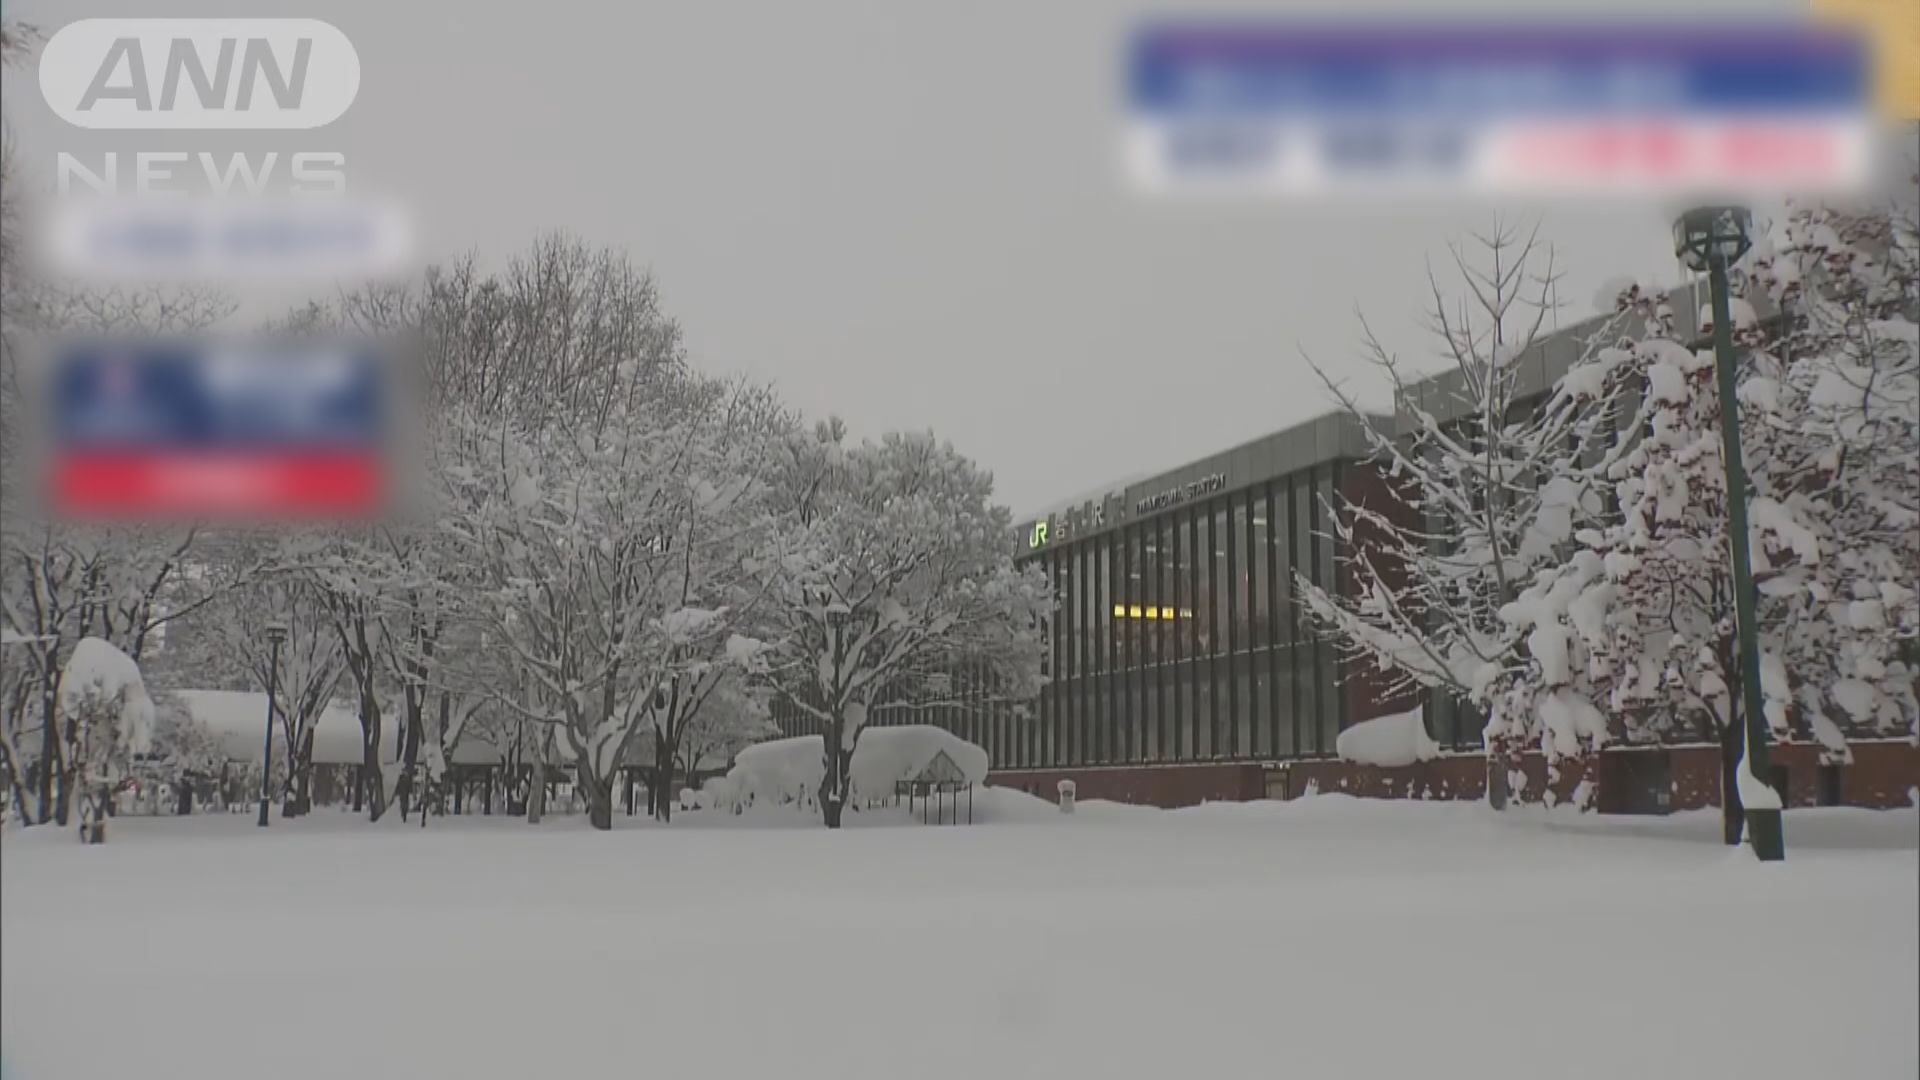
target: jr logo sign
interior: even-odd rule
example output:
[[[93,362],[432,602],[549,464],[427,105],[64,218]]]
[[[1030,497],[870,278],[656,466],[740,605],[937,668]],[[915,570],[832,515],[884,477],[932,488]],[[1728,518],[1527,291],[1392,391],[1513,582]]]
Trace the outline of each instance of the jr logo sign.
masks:
[[[324,21],[304,19],[85,19],[62,27],[45,46],[39,67],[40,88],[52,111],[78,127],[99,129],[308,129],[322,126],[342,116],[356,97],[360,78],[359,57],[345,34]]]

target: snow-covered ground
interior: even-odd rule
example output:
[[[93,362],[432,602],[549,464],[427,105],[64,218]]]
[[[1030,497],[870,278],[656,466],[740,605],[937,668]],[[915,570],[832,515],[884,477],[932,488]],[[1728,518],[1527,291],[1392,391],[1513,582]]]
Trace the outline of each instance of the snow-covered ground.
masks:
[[[1920,1072],[1915,813],[1832,810],[1788,814],[1788,862],[1767,867],[1719,844],[1712,814],[1640,820],[1493,814],[1480,806],[1315,798],[1291,804],[1227,804],[1171,813],[1088,802],[1071,819],[1024,795],[982,792],[975,827],[907,826],[898,811],[854,815],[837,835],[766,810],[744,819],[694,812],[661,829],[620,818],[610,836],[561,817],[536,828],[501,816],[375,827],[333,811],[261,832],[247,815],[118,820],[105,847],[82,848],[69,833],[9,832],[1,843],[0,1037],[11,1078],[604,1077],[809,1078],[1205,1077],[1910,1078]]]

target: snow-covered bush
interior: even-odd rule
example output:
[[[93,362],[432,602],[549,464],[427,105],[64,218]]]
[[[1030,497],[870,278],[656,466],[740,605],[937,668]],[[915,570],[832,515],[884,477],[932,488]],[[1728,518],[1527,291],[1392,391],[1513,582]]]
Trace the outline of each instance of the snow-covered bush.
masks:
[[[136,663],[122,651],[101,638],[85,637],[75,646],[62,673],[59,689],[59,716],[65,769],[79,797],[82,842],[97,843],[105,840],[105,819],[114,788],[131,776],[134,756],[151,750],[155,708]]]
[[[162,692],[155,695],[155,719],[150,751],[138,760],[137,767],[143,782],[168,786],[177,791],[208,783],[219,775],[228,758],[228,751],[221,736],[195,717],[191,709],[178,695]]]

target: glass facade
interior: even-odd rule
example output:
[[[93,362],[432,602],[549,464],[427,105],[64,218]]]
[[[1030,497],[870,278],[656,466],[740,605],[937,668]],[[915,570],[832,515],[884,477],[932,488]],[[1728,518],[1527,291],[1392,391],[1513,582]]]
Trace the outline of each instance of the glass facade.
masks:
[[[1324,514],[1340,479],[1337,462],[1170,508],[1027,555],[1045,570],[1054,585],[1057,607],[1049,628],[1051,681],[1030,718],[988,726],[984,744],[996,768],[1052,768],[1116,764],[1258,761],[1333,754],[1344,702],[1334,647],[1318,641],[1293,604],[1295,572],[1324,587],[1335,587],[1335,558]]]
[[[1046,623],[1048,684],[1035,701],[1021,706],[995,699],[986,671],[957,670],[940,705],[877,702],[869,722],[877,726],[934,722],[986,748],[995,769],[1270,760],[1332,755],[1345,708],[1335,647],[1319,641],[1294,604],[1294,574],[1335,589],[1336,560],[1325,515],[1339,484],[1341,464],[1334,462],[1174,506],[1022,555],[1045,571],[1054,588],[1056,607]],[[820,724],[776,701],[774,718],[788,735],[819,734]],[[1465,737],[1468,722],[1440,728],[1442,740]]]

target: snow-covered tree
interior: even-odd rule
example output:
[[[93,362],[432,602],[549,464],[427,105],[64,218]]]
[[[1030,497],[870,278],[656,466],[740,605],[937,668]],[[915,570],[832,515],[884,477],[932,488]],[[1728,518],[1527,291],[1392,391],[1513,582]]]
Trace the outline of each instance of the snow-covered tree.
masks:
[[[288,750],[287,784],[280,794],[285,817],[299,816],[311,809],[312,753],[317,724],[343,682],[345,669],[340,640],[314,587],[300,576],[283,570],[260,571],[270,560],[284,557],[290,546],[249,547],[223,563],[205,568],[216,599],[169,625],[165,664],[148,670],[156,686],[255,691],[276,690],[273,701],[279,740]],[[276,651],[265,631],[274,623],[284,628],[287,636]],[[238,573],[252,576],[229,584],[220,578]]]
[[[378,584],[386,579],[389,566],[376,545],[360,535],[338,536],[301,560],[302,571],[339,646],[339,656],[362,731],[361,782],[355,793],[354,810],[359,810],[364,797],[370,820],[378,820],[386,811],[389,786],[383,770],[381,751],[385,715],[382,657],[385,631]]]
[[[392,798],[406,814],[423,786],[430,798],[440,790],[453,751],[478,717],[488,717],[481,675],[490,665],[479,630],[460,612],[482,571],[462,561],[458,544],[440,526],[433,500],[443,493],[430,474],[448,461],[441,446],[454,426],[515,426],[533,431],[599,429],[610,402],[625,392],[621,380],[678,360],[678,329],[661,314],[653,281],[618,252],[592,250],[578,240],[552,234],[509,263],[503,276],[483,276],[469,257],[410,282],[376,284],[297,310],[274,328],[284,333],[351,333],[411,344],[421,376],[416,382],[421,423],[408,432],[414,453],[426,455],[429,477],[410,492],[413,512],[397,520],[333,529],[279,563],[296,569],[317,592],[336,639],[362,727],[364,792],[371,817],[379,818]],[[387,736],[393,736],[392,758],[383,757]]]
[[[0,456],[8,467],[0,470],[0,627],[22,643],[0,651],[0,760],[15,792],[37,791],[34,819],[67,822],[73,794],[58,778],[73,776],[55,720],[59,679],[80,641],[90,636],[106,640],[138,662],[163,626],[208,598],[187,576],[199,531],[191,527],[133,527],[52,520],[32,500],[25,433],[39,403],[24,350],[57,335],[170,335],[200,332],[231,313],[234,306],[216,290],[195,287],[111,286],[60,279],[36,263],[20,229],[33,209],[22,201],[29,187],[15,182],[17,161],[10,138],[0,134]],[[0,27],[0,63],[22,62],[38,44],[42,35],[32,26],[8,19]]]
[[[729,762],[743,748],[778,736],[778,727],[772,720],[769,706],[771,689],[764,681],[744,672],[721,680],[706,701],[687,723],[682,736],[678,765],[681,775],[691,781],[704,765]]]
[[[1047,585],[1038,567],[1016,568],[1011,560],[1011,514],[991,501],[991,475],[930,434],[896,434],[852,448],[842,447],[838,425],[822,425],[813,438],[797,435],[789,446],[781,485],[787,514],[770,553],[760,560],[769,599],[767,618],[782,656],[773,673],[782,696],[825,728],[825,776],[819,796],[826,825],[837,828],[849,795],[850,761],[876,701],[933,704],[948,672],[963,665],[992,672],[999,699],[1023,703],[1038,691],[1044,645],[1039,625],[1051,604]]]
[[[766,390],[743,383],[695,380],[686,387],[697,409],[713,411],[729,456],[715,463],[725,471],[704,483],[721,482],[710,498],[694,499],[680,529],[662,542],[680,591],[680,611],[662,624],[675,638],[668,661],[669,673],[649,712],[652,781],[648,786],[650,812],[657,820],[670,821],[675,801],[672,779],[676,766],[687,754],[689,741],[724,742],[735,728],[749,723],[755,701],[765,715],[764,696],[749,684],[766,669],[767,648],[753,636],[766,590],[754,573],[753,558],[776,523],[771,511],[771,464],[793,425]],[[685,772],[690,776],[700,757],[695,751]]]
[[[1806,529],[1787,550],[1755,547],[1756,575],[1761,583],[1761,612],[1775,647],[1763,655],[1771,722],[1792,735],[1811,735],[1837,760],[1850,760],[1844,737],[1911,730],[1920,712],[1914,696],[1920,668],[1920,399],[1920,190],[1909,184],[1903,197],[1876,209],[1798,206],[1757,251],[1745,283],[1754,303],[1782,311],[1741,391],[1745,456],[1758,493],[1754,511],[1768,522],[1793,521]]]
[[[60,520],[48,516],[33,500],[25,470],[12,467],[0,473],[0,624],[26,643],[2,654],[4,705],[0,705],[0,750],[11,781],[37,790],[37,820],[66,822],[73,794],[56,781],[72,772],[61,763],[62,744],[52,723],[59,675],[78,642],[89,635],[105,639],[139,662],[164,625],[212,599],[213,592],[192,577],[196,547],[205,533],[194,525],[140,526]],[[230,312],[231,304],[214,292],[149,288],[84,288],[42,278],[17,267],[8,269],[6,301],[0,311],[0,453],[11,465],[23,459],[20,440],[37,398],[21,354],[26,336],[65,332],[103,334],[185,334],[206,328]]]
[[[225,748],[219,737],[194,717],[190,709],[176,696],[163,691],[152,693],[155,704],[155,716],[150,751],[136,761],[136,771],[143,782],[169,786],[176,792],[178,812],[183,814],[191,812],[194,789],[216,783],[227,763]]]
[[[1761,668],[1768,723],[1780,739],[1811,734],[1833,758],[1845,759],[1847,732],[1912,731],[1916,716],[1914,648],[1920,580],[1920,342],[1915,335],[1915,233],[1910,216],[1799,209],[1758,250],[1742,282],[1754,302],[1735,300],[1733,331],[1742,352],[1739,420],[1748,475],[1751,548],[1759,597]],[[1519,744],[1537,743],[1552,757],[1589,754],[1612,733],[1634,739],[1709,738],[1721,744],[1728,842],[1740,838],[1742,792],[1763,791],[1746,771],[1724,472],[1713,352],[1674,340],[1672,314],[1634,293],[1624,302],[1646,308],[1643,336],[1594,355],[1567,375],[1562,389],[1616,382],[1643,388],[1638,417],[1625,428],[1610,470],[1620,519],[1578,532],[1577,551],[1542,573],[1501,615],[1515,634],[1525,634],[1528,661],[1495,695],[1489,731]]]
[[[59,684],[59,724],[63,766],[70,772],[70,784],[79,794],[79,820],[83,844],[105,842],[105,818],[116,787],[132,774],[134,756],[150,751],[155,710],[136,662],[103,638],[85,637],[76,644],[63,669]]]
[[[533,723],[549,726],[557,748],[574,766],[595,827],[611,828],[613,778],[642,728],[672,727],[674,752],[683,709],[729,664],[751,652],[731,628],[757,591],[741,560],[748,538],[767,524],[757,509],[757,443],[740,429],[739,394],[715,394],[690,372],[632,369],[648,385],[632,389],[599,429],[524,429],[513,423],[456,422],[441,464],[448,533],[464,562],[483,576],[469,591],[471,617],[514,674],[513,688],[497,687],[493,699]],[[680,690],[681,706],[667,706]]]
[[[1459,298],[1449,298],[1436,277],[1427,323],[1446,365],[1443,375],[1407,367],[1362,323],[1365,358],[1385,376],[1395,395],[1397,417],[1379,418],[1325,369],[1315,366],[1333,399],[1366,430],[1373,463],[1385,472],[1393,495],[1384,504],[1343,501],[1331,509],[1347,587],[1343,593],[1297,577],[1297,595],[1317,627],[1336,641],[1349,658],[1379,670],[1384,693],[1440,693],[1483,713],[1500,683],[1525,663],[1524,631],[1500,616],[1540,570],[1562,558],[1576,529],[1594,522],[1604,509],[1606,446],[1624,384],[1618,380],[1547,394],[1526,382],[1518,361],[1553,329],[1557,284],[1552,251],[1541,249],[1536,235],[1497,225],[1474,257],[1452,248]],[[1489,729],[1490,763],[1515,753],[1500,729]],[[1614,329],[1610,323],[1588,332],[1583,345],[1596,348]]]

